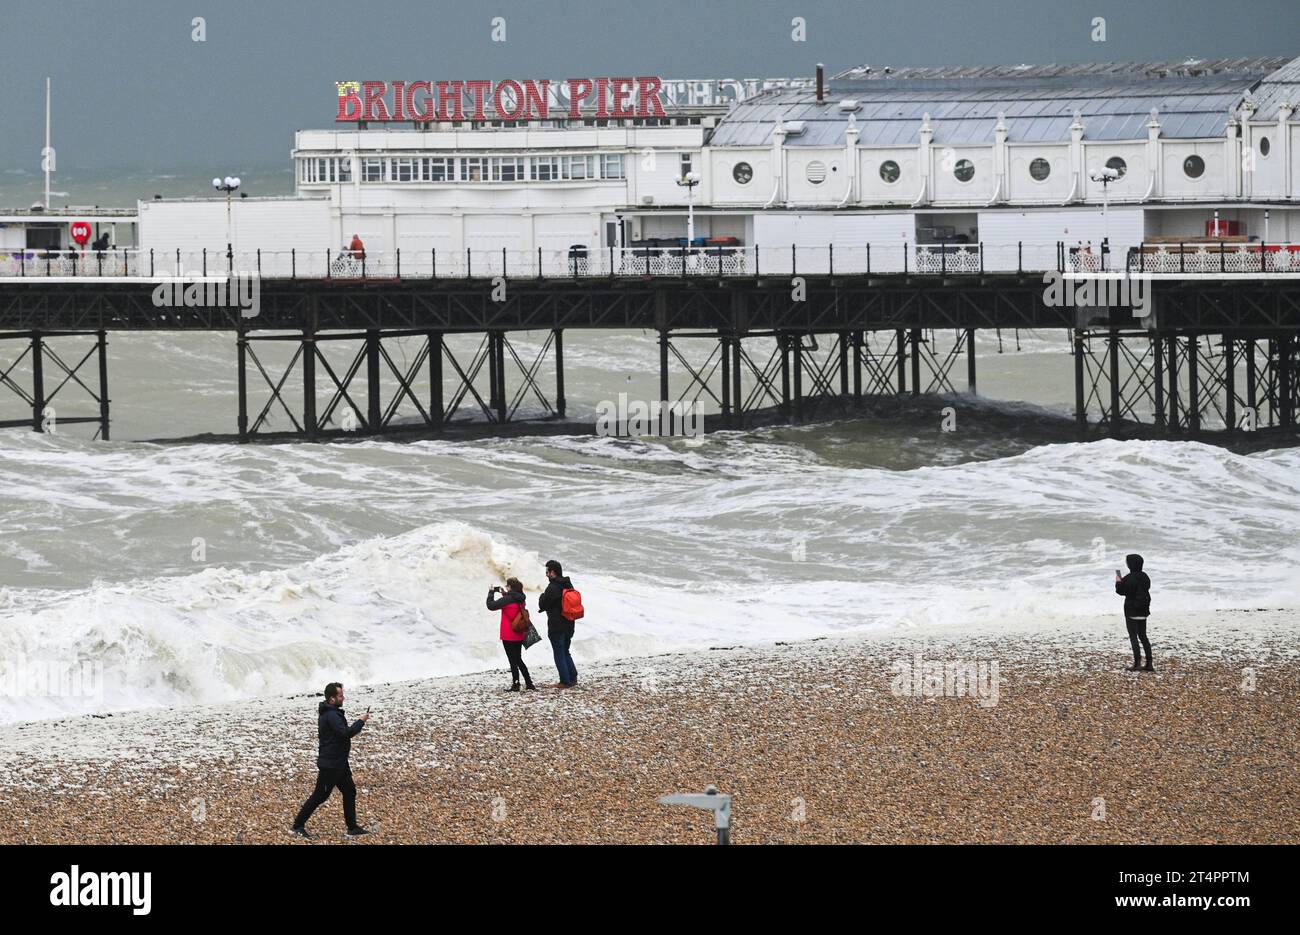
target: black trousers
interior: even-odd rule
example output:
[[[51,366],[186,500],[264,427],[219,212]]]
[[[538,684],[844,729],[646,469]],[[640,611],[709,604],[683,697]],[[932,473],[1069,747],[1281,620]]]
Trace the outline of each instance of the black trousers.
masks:
[[[335,786],[339,789],[343,799],[343,808],[346,824],[349,829],[357,827],[356,804],[356,789],[349,766],[336,769],[320,769],[314,790],[303,805],[294,821],[294,827],[304,827],[316,809],[327,800]]]
[[[530,674],[527,667],[522,658],[524,644],[522,640],[516,641],[501,640],[509,661],[512,677],[512,682],[518,685],[521,673],[526,685],[532,685]]]
[[[1151,649],[1146,632],[1147,619],[1135,619],[1126,617],[1126,623],[1134,658],[1135,667],[1140,664],[1139,640],[1145,653],[1147,665],[1151,663]]]

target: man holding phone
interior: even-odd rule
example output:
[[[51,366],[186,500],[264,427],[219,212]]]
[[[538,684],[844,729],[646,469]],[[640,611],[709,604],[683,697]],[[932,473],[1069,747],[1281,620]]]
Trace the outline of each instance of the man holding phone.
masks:
[[[370,833],[356,822],[356,788],[353,781],[348,760],[352,738],[362,730],[369,718],[369,710],[349,726],[343,710],[344,690],[342,683],[332,682],[325,687],[325,700],[318,705],[318,775],[315,788],[300,810],[291,829],[294,834],[303,837],[311,837],[304,826],[316,809],[328,799],[333,789],[337,787],[342,795],[344,816],[349,836],[358,836]]]
[[[1133,665],[1127,670],[1153,672],[1151,649],[1146,630],[1150,607],[1150,579],[1143,571],[1144,560],[1140,554],[1133,553],[1126,556],[1126,563],[1130,573],[1123,576],[1118,568],[1115,573],[1115,592],[1125,597],[1124,612],[1134,658]],[[1141,665],[1139,642],[1146,655],[1145,666]]]

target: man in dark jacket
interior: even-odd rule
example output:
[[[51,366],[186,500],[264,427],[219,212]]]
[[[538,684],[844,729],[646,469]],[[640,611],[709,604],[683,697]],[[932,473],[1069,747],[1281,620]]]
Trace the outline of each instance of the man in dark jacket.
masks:
[[[318,776],[315,788],[300,810],[291,829],[293,833],[303,837],[309,837],[305,825],[316,809],[326,801],[336,785],[342,795],[347,834],[353,836],[368,834],[367,830],[358,825],[356,815],[356,788],[353,781],[348,760],[352,738],[362,730],[369,718],[369,714],[364,714],[349,726],[343,710],[344,692],[342,683],[330,682],[324,692],[325,700],[318,705]]]
[[[554,688],[570,688],[577,683],[577,672],[570,653],[570,646],[574,633],[574,622],[565,618],[562,612],[562,597],[564,591],[573,587],[571,580],[563,575],[561,563],[550,559],[545,566],[549,584],[538,599],[538,609],[547,613],[548,637],[552,645],[559,681]]]
[[[1153,672],[1151,650],[1146,631],[1150,607],[1150,579],[1143,571],[1143,557],[1138,554],[1130,554],[1125,557],[1130,574],[1121,577],[1120,572],[1116,569],[1115,588],[1116,593],[1125,596],[1124,612],[1135,663],[1127,670]],[[1146,657],[1145,666],[1140,665],[1139,640]]]

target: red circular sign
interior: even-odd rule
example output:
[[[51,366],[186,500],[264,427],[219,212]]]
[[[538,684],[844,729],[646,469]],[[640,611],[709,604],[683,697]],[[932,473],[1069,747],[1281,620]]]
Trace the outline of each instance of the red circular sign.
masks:
[[[70,231],[72,239],[79,245],[84,245],[90,240],[92,233],[92,227],[88,222],[82,221],[75,221],[70,226]]]

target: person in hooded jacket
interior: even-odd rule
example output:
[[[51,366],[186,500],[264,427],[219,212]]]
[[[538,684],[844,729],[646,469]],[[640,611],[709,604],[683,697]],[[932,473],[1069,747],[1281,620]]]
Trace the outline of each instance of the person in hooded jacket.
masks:
[[[505,588],[498,598],[493,596],[501,589],[494,587],[489,589],[487,597],[487,609],[491,611],[500,610],[500,637],[511,668],[512,685],[509,691],[520,691],[520,674],[522,673],[526,691],[535,689],[528,669],[522,657],[526,632],[517,632],[514,628],[514,622],[526,605],[521,582],[516,577],[507,578]]]
[[[1116,593],[1124,596],[1124,613],[1134,659],[1133,665],[1127,670],[1153,672],[1151,649],[1146,630],[1150,607],[1150,578],[1143,571],[1144,560],[1141,555],[1134,553],[1126,556],[1126,563],[1130,574],[1122,576],[1116,570],[1115,587]],[[1145,653],[1145,665],[1140,664],[1139,641]]]
[[[333,789],[337,787],[342,795],[344,816],[349,837],[370,833],[356,822],[356,791],[348,760],[352,738],[362,730],[369,719],[369,714],[364,714],[349,726],[342,706],[344,702],[344,691],[342,683],[330,682],[324,692],[325,700],[318,705],[318,776],[315,788],[300,810],[291,829],[293,833],[302,837],[310,837],[305,826],[316,809],[328,799]]]
[[[549,580],[548,586],[538,598],[538,609],[547,613],[548,627],[548,637],[552,645],[559,681],[554,687],[559,688],[573,687],[577,681],[577,671],[569,650],[575,627],[574,622],[564,617],[562,610],[562,597],[564,591],[573,587],[571,580],[563,574],[561,564],[555,560],[550,560],[545,563],[546,574]]]

